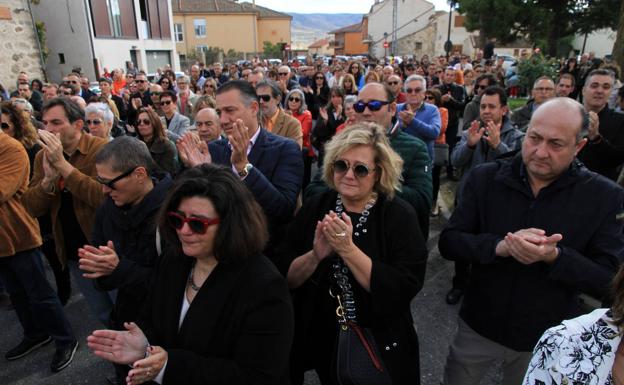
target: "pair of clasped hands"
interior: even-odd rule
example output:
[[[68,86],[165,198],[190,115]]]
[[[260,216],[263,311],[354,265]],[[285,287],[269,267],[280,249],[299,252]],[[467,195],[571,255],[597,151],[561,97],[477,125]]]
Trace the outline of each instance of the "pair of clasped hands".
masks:
[[[512,257],[521,263],[526,265],[538,262],[543,262],[551,264],[556,260],[559,255],[560,251],[556,244],[564,238],[561,234],[554,234],[547,236],[545,230],[534,228],[528,228],[519,230],[513,233],[509,232],[506,235],[496,246],[496,255],[502,257]]]
[[[194,132],[187,132],[178,140],[176,144],[181,161],[188,167],[193,167],[201,164],[213,162],[206,142],[200,139],[198,135]],[[232,152],[230,160],[232,165],[240,172],[248,163],[247,152],[251,137],[250,138],[249,129],[245,125],[241,119],[237,119],[232,125],[232,129],[227,134],[229,143],[232,147]]]

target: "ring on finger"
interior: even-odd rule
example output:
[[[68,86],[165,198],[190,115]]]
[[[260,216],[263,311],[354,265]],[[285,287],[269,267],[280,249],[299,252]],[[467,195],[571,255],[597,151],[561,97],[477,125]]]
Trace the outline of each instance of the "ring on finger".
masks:
[[[346,236],[346,232],[344,231],[340,232],[342,233],[335,233],[334,235],[337,237],[344,237]]]

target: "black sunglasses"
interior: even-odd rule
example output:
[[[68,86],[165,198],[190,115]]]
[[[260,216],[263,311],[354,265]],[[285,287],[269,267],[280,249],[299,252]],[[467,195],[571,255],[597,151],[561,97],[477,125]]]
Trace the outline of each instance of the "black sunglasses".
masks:
[[[146,81],[147,80],[137,79],[136,78],[135,82],[140,83],[145,83]]]
[[[344,160],[339,159],[334,162],[333,165],[334,172],[339,174],[343,174],[347,173],[350,168],[352,169],[355,176],[359,178],[364,178],[369,175],[370,171],[375,171],[375,169],[369,169],[369,167],[364,164],[359,163],[351,167],[348,162]]]
[[[164,100],[166,101],[161,101],[160,104],[161,106],[168,105],[172,103],[172,100]]]
[[[314,79],[318,80],[322,80],[325,78],[323,76],[319,76]]]
[[[118,181],[132,174],[136,169],[136,167],[135,167],[114,178],[111,180],[107,181],[103,179],[99,176],[96,176],[96,181],[106,186],[112,190],[115,190],[114,184]]]
[[[381,109],[383,105],[387,105],[390,103],[386,101],[381,101],[373,100],[368,102],[359,101],[354,104],[353,107],[356,112],[361,113],[368,107],[370,111],[377,111]]]
[[[0,125],[1,129],[5,130],[9,129],[9,124],[5,122],[2,122]]]
[[[397,85],[400,83],[397,81],[390,81],[386,83],[388,83],[388,85]]]
[[[191,231],[196,234],[205,234],[208,228],[213,225],[220,223],[220,218],[207,219],[209,218],[188,217],[181,215],[175,212],[168,212],[167,215],[168,221],[171,226],[178,230],[182,229],[185,223],[187,223]]]
[[[271,99],[271,95],[258,95],[258,98],[265,102],[269,102]]]
[[[92,120],[87,120],[84,122],[88,125],[100,125],[102,122],[102,120],[96,119]]]
[[[151,125],[151,121],[148,119],[137,119],[137,126],[141,124],[141,123],[145,125]]]
[[[294,102],[300,102],[301,100],[300,98],[290,97],[289,96],[288,100]]]

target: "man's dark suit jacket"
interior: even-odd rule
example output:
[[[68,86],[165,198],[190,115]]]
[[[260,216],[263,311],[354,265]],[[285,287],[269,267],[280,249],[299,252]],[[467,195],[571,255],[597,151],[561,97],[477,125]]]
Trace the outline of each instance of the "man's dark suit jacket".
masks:
[[[267,216],[270,222],[276,224],[283,224],[289,222],[293,217],[298,195],[301,190],[303,171],[303,162],[299,147],[293,140],[269,133],[261,127],[261,131],[247,158],[253,167],[244,182],[251,191]],[[208,144],[213,163],[231,167],[230,159],[232,151],[227,139],[222,139]]]

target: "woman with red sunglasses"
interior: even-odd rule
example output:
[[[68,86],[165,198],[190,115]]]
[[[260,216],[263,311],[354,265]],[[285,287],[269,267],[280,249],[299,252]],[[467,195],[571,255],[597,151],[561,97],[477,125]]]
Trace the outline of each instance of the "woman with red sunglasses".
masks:
[[[119,364],[133,364],[126,380],[129,385],[150,381],[181,384],[253,384],[279,385],[288,383],[288,361],[293,335],[293,310],[286,282],[268,259],[261,254],[268,237],[266,220],[260,207],[249,190],[230,169],[211,165],[203,165],[188,170],[178,178],[162,206],[158,221],[160,234],[164,242],[163,254],[141,317],[137,323],[126,323],[126,331],[98,330],[88,337],[88,344],[97,356]]]

